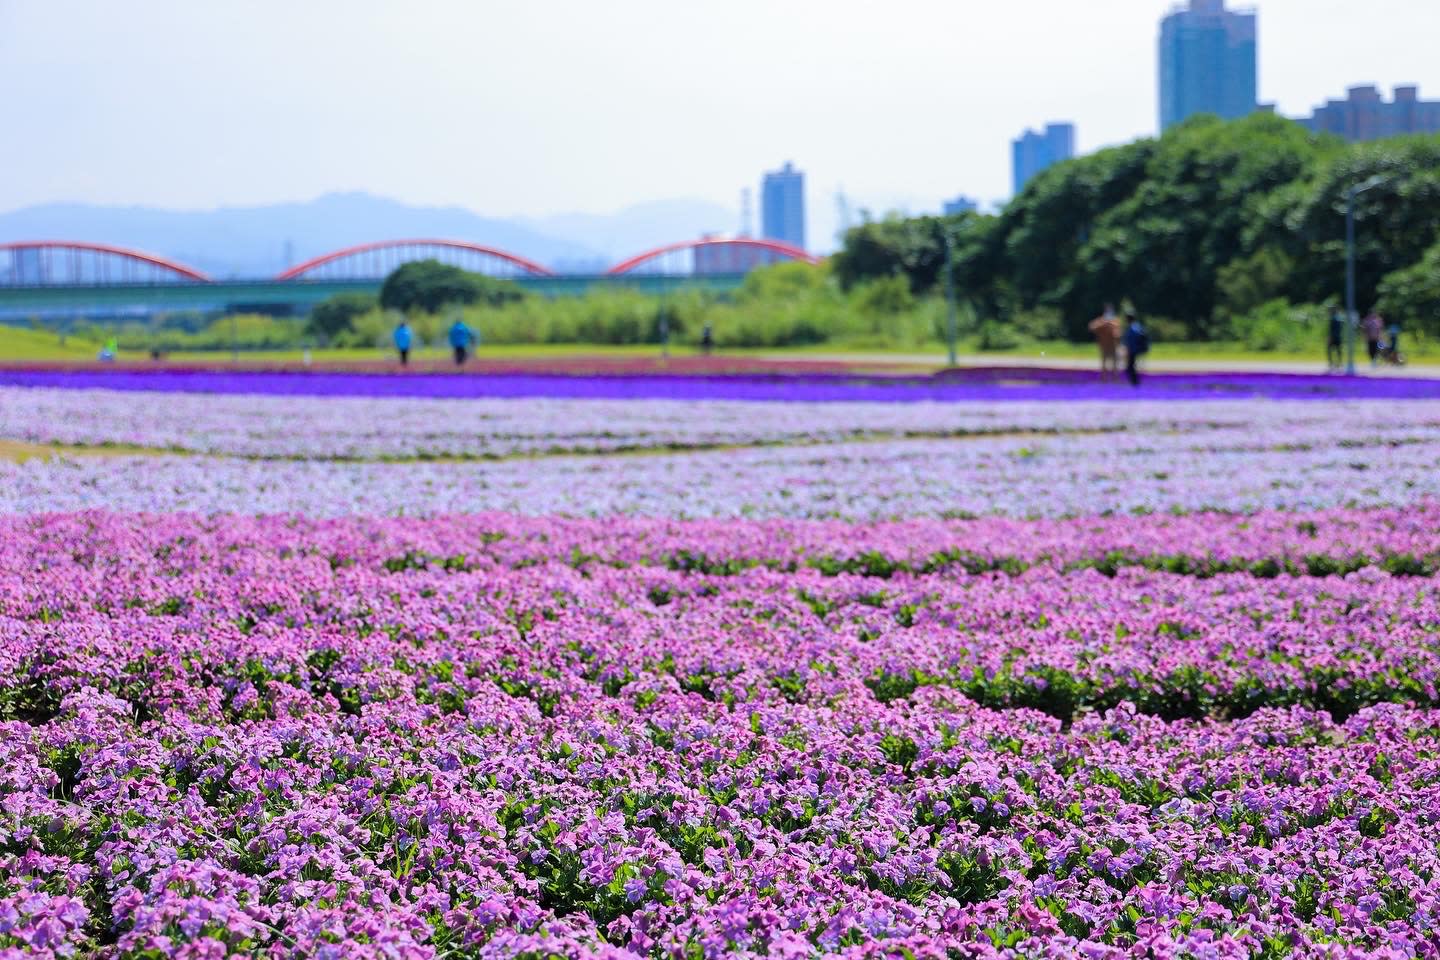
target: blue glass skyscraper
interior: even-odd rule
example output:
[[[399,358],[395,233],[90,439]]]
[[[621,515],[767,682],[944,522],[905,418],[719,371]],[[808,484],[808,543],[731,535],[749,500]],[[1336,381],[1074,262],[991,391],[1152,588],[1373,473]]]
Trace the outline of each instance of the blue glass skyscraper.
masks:
[[[761,201],[762,209],[762,236],[767,239],[782,241],[801,249],[805,248],[804,174],[787,162],[781,170],[766,173],[763,180]]]
[[[1226,11],[1223,0],[1189,0],[1189,6],[1178,8],[1163,19],[1160,30],[1159,57],[1160,124],[1162,131],[1196,114],[1209,113],[1228,120],[1246,116],[1257,110],[1257,17],[1254,11]]]
[[[1042,133],[1029,130],[1012,142],[1012,168],[1014,193],[1018,195],[1031,178],[1055,163],[1072,158],[1075,152],[1075,126],[1069,123],[1053,123],[1047,125]]]

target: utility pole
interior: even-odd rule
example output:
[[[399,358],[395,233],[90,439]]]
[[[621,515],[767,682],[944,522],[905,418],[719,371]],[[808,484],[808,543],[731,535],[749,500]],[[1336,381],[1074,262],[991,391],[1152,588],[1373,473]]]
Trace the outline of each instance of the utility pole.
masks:
[[[1355,201],[1358,196],[1387,182],[1389,177],[1376,175],[1360,184],[1351,186],[1347,192],[1345,213],[1346,221],[1346,265],[1347,349],[1347,375],[1354,376],[1356,372],[1355,366],[1356,328],[1359,320],[1356,299],[1355,252]]]
[[[1354,252],[1355,240],[1354,209],[1357,190],[1352,186],[1347,194],[1346,213],[1346,307],[1347,375],[1354,376],[1356,372],[1355,365],[1355,337],[1357,318],[1355,282],[1355,256]]]
[[[952,263],[952,246],[949,231],[942,226],[944,261],[942,268],[945,273],[945,282],[947,306],[947,324],[948,364],[951,369],[957,366],[957,348],[958,322]]]

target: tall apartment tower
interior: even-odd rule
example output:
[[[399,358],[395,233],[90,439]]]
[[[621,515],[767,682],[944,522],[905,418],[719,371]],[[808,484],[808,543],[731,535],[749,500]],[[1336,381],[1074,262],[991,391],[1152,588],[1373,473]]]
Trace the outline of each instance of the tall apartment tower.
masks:
[[[801,249],[805,248],[804,174],[787,162],[782,169],[766,173],[763,180],[761,201],[762,211],[762,234],[764,238],[782,241]]]
[[[1159,47],[1160,124],[1162,131],[1196,114],[1211,113],[1230,120],[1246,116],[1257,110],[1257,14],[1252,10],[1226,10],[1223,0],[1189,0],[1188,6],[1177,8],[1161,21]]]
[[[1017,196],[1032,178],[1053,164],[1072,158],[1075,154],[1075,126],[1070,123],[1050,123],[1040,133],[1029,129],[1012,143],[1012,168],[1014,192]]]

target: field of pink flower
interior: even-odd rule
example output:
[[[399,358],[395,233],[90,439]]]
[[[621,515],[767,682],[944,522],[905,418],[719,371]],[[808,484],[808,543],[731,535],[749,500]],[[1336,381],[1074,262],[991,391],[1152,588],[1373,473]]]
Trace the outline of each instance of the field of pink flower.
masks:
[[[0,958],[461,958],[719,960],[726,958],[1440,959],[1440,405],[1431,398],[1199,399],[1086,403],[1065,390],[1031,401],[904,390],[883,404],[865,386],[787,384],[787,403],[696,382],[697,397],[411,397],[0,388],[0,438],[55,454],[0,462]]]
[[[1424,502],[1389,509],[880,523],[531,519],[499,514],[424,519],[259,517],[97,512],[0,517],[0,957],[812,957],[1440,958],[1440,506]]]
[[[120,511],[289,514],[312,516],[435,515],[494,510],[533,516],[881,519],[1002,515],[1016,517],[1215,511],[1237,512],[1388,506],[1440,498],[1440,405],[1433,401],[1200,401],[1124,404],[763,403],[706,401],[444,400],[392,398],[203,396],[134,392],[0,388],[0,440],[52,446],[57,456],[9,462],[0,448],[0,513],[38,513],[99,508]],[[143,447],[147,455],[67,456],[69,445]]]

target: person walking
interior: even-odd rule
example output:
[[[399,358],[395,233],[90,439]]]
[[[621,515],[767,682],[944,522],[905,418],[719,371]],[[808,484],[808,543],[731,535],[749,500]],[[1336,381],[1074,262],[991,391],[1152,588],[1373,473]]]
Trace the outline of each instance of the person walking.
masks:
[[[456,366],[462,366],[466,361],[470,347],[477,341],[477,337],[469,327],[464,323],[463,319],[457,318],[448,331],[448,341],[453,351]]]
[[[701,340],[701,349],[703,355],[708,356],[713,352],[714,344],[713,325],[708,322],[703,325]]]
[[[1367,341],[1368,353],[1372,368],[1378,365],[1380,353],[1380,345],[1384,330],[1384,320],[1373,308],[1360,324]]]
[[[1126,351],[1126,376],[1133,387],[1140,386],[1140,375],[1138,367],[1139,358],[1149,350],[1149,337],[1134,311],[1126,311],[1126,329],[1123,336],[1123,345]]]
[[[1342,368],[1344,361],[1343,347],[1345,314],[1340,309],[1334,309],[1330,316],[1327,344],[1327,365],[1330,370],[1338,370]]]
[[[393,339],[394,345],[399,355],[401,366],[408,366],[408,361],[413,341],[413,333],[407,320],[402,319],[393,331]]]
[[[1106,303],[1101,315],[1090,322],[1088,329],[1095,338],[1101,357],[1101,382],[1118,377],[1118,351],[1121,335],[1120,327],[1113,305]]]

